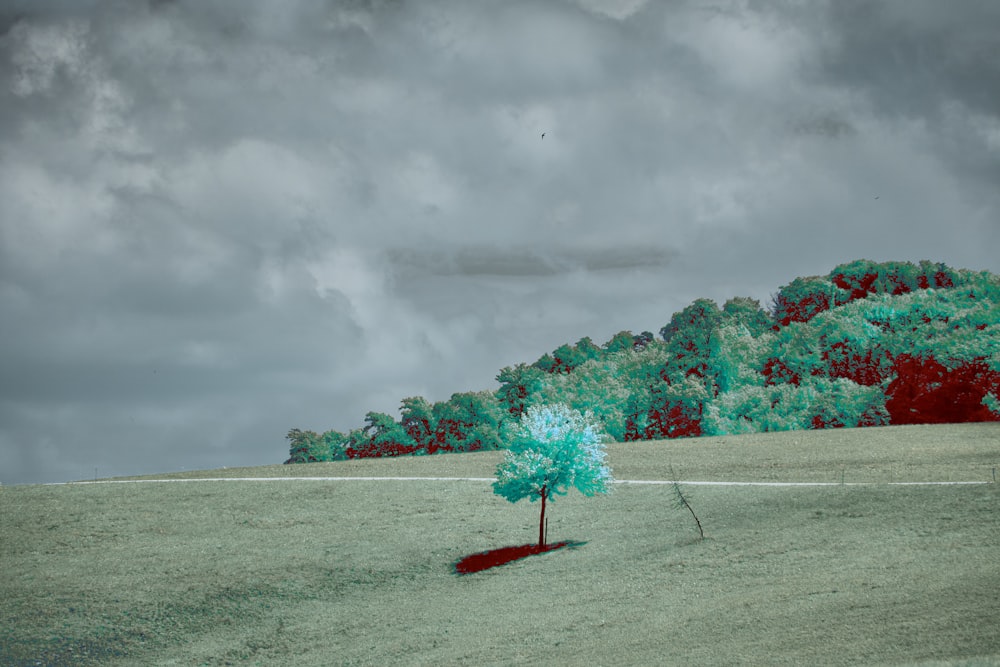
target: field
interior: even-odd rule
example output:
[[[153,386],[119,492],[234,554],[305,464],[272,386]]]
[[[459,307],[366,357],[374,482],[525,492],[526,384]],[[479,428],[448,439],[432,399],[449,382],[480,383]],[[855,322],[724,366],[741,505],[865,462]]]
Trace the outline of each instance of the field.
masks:
[[[538,503],[511,504],[492,493],[488,482],[444,480],[310,480],[108,483],[0,488],[0,665],[127,665],[822,664],[1000,665],[1000,486],[992,482],[1000,463],[1000,423],[819,431],[611,445],[610,462],[618,480],[669,480],[741,482],[815,482],[825,486],[681,486],[706,529],[702,541],[690,514],[675,507],[672,486],[616,484],[612,495],[586,498],[574,493],[550,504],[549,540],[576,544],[472,574],[456,575],[455,563],[478,552],[533,542],[537,536]],[[166,474],[156,478],[332,476],[490,477],[500,452]],[[914,485],[909,482],[978,482],[974,484]]]

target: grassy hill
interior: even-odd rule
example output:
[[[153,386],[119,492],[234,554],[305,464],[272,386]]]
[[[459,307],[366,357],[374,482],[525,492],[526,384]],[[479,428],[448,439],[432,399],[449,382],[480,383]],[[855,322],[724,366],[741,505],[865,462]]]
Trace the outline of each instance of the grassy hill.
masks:
[[[467,554],[533,541],[538,505],[509,503],[491,493],[489,483],[472,481],[214,481],[7,487],[0,488],[0,664],[296,665],[433,664],[1000,664],[1000,486],[991,482],[1000,461],[1000,423],[789,432],[611,445],[608,456],[617,479],[668,479],[671,466],[684,481],[833,482],[831,486],[685,486],[685,491],[705,526],[707,539],[701,541],[689,514],[675,508],[669,486],[619,484],[609,497],[561,497],[551,508],[550,539],[580,541],[580,546],[539,555],[461,577],[453,565]],[[490,477],[501,451],[437,457],[374,459],[157,476],[167,478],[342,476]],[[930,481],[981,482],[967,485],[902,485]]]

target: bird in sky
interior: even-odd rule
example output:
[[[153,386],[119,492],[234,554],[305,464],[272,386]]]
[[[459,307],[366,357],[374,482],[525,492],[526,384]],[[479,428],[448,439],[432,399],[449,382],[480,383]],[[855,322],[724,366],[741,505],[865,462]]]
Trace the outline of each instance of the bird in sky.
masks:
[[[546,133],[544,131],[541,135],[541,138],[544,139]]]

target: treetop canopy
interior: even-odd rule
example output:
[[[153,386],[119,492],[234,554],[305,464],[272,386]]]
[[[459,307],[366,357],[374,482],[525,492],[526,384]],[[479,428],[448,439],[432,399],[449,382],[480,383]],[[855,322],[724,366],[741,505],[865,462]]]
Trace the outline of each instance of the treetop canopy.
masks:
[[[606,463],[605,443],[609,438],[589,413],[585,415],[562,404],[531,406],[515,425],[506,430],[509,448],[497,470],[497,481],[493,483],[494,492],[514,502],[526,497],[532,501],[544,497],[548,500],[556,495],[565,495],[571,487],[588,496],[608,492],[612,474]]]

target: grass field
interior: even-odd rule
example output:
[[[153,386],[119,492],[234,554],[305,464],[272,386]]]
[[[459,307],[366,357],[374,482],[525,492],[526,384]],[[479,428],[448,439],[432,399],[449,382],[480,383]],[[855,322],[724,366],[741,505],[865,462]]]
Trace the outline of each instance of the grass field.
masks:
[[[899,664],[1000,665],[1000,485],[990,483],[1000,462],[1000,423],[822,431],[611,445],[610,460],[616,479],[669,479],[671,466],[684,481],[833,482],[833,486],[682,486],[706,529],[702,541],[689,513],[675,508],[670,486],[620,484],[609,497],[562,496],[550,506],[550,541],[571,541],[575,546],[525,558],[474,574],[456,575],[455,562],[474,553],[533,542],[537,534],[538,503],[511,504],[493,494],[485,481],[218,481],[1,487],[0,495],[0,665],[154,665],[617,664]],[[384,476],[490,477],[501,454],[491,453],[209,471],[169,477]],[[902,482],[976,481],[975,485],[909,486]]]

